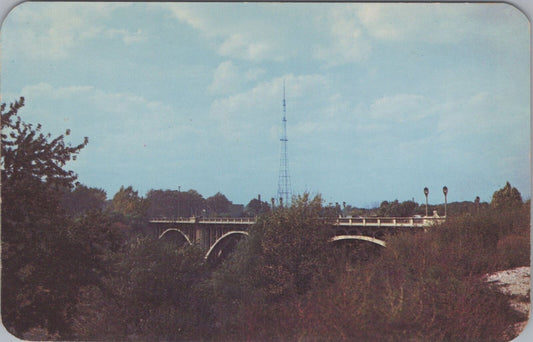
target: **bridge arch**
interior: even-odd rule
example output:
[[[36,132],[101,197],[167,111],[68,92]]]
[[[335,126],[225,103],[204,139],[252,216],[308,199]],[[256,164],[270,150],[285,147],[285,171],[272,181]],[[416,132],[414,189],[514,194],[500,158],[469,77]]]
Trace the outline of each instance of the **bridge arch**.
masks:
[[[219,238],[215,242],[208,251],[205,256],[205,260],[209,262],[213,262],[217,259],[221,258],[226,250],[235,246],[228,246],[233,242],[235,243],[240,240],[240,239],[249,235],[249,233],[245,231],[231,231],[226,233]]]
[[[170,241],[174,241],[185,240],[183,244],[193,245],[189,238],[188,235],[181,231],[180,229],[176,228],[169,228],[162,232],[158,238],[159,239],[165,239]]]
[[[328,241],[333,242],[347,240],[357,240],[366,241],[379,245],[383,247],[386,247],[386,242],[382,240],[375,238],[363,235],[340,235],[332,238]]]

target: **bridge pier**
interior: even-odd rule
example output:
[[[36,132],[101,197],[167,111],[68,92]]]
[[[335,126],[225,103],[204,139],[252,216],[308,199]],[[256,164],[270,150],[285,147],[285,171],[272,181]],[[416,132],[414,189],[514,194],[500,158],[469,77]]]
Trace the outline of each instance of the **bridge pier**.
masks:
[[[215,225],[217,224],[209,225],[204,225],[196,224],[195,229],[196,243],[204,250],[209,250],[215,243],[219,239],[225,234],[236,229],[230,225]]]

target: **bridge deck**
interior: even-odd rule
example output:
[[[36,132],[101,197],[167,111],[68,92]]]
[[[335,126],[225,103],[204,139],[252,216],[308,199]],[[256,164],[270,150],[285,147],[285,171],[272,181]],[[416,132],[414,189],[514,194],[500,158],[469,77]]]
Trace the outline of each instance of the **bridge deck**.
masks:
[[[152,223],[169,224],[169,223],[176,224],[197,224],[195,223],[204,224],[236,224],[251,225],[255,223],[256,219],[255,217],[249,218],[236,218],[216,217],[212,218],[196,217],[192,217],[186,218],[180,217],[178,218],[163,218],[153,219],[148,222]]]
[[[333,226],[351,227],[428,227],[435,224],[444,222],[446,217],[358,217],[354,218],[339,218],[325,221]],[[244,225],[248,226],[253,224],[258,220],[254,217],[248,218],[240,218],[218,217],[211,218],[197,217],[190,217],[186,218],[180,217],[178,218],[160,218],[150,220],[150,223],[159,224],[200,224],[215,225],[219,224],[224,225]]]

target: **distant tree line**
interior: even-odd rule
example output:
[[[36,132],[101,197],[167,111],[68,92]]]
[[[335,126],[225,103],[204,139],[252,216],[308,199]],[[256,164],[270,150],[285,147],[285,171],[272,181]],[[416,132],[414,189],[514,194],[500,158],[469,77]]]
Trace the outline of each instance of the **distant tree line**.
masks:
[[[349,205],[344,202],[342,206],[338,203],[332,204],[330,203],[324,208],[330,215],[348,217],[404,217],[425,216],[426,212],[426,208],[425,204],[420,204],[412,200],[405,201],[401,202],[397,199],[393,201],[382,201],[379,205],[372,208],[359,208]],[[490,204],[486,202],[480,202],[479,197],[471,201],[453,202],[447,203],[445,211],[445,204],[428,204],[427,210],[430,217],[436,212],[439,216],[444,216],[445,212],[449,216],[456,216],[468,213],[475,213],[486,209]]]
[[[232,203],[226,196],[219,192],[210,197],[206,198],[193,189],[187,191],[167,190],[150,190],[145,197],[140,196],[131,186],[126,187],[122,186],[111,200],[107,200],[105,191],[98,188],[91,188],[79,183],[72,189],[64,188],[61,200],[61,206],[69,216],[78,216],[93,210],[109,210],[131,217],[135,216],[149,218],[164,217],[168,218],[198,216],[212,217],[216,216],[249,217],[259,216],[271,211],[271,205],[259,198],[254,198],[243,208]],[[345,203],[341,207],[339,203],[325,205],[320,213],[322,217],[354,217],[363,216],[400,217],[425,216],[426,204],[419,204],[413,201],[395,201],[382,201],[380,205],[374,208],[357,208]],[[490,205],[486,202],[479,202],[479,198],[473,201],[453,202],[447,204],[447,215],[455,216],[467,213],[475,213],[485,209]],[[444,204],[428,205],[428,212],[430,216],[435,212],[443,217],[445,211]],[[509,191],[510,184],[507,184],[502,191]]]
[[[131,186],[126,187],[122,186],[111,200],[107,200],[106,192],[98,188],[91,188],[78,183],[72,189],[64,188],[62,192],[61,207],[69,216],[80,216],[92,210],[106,210],[122,214],[127,217],[148,218],[164,217],[169,218],[197,216],[204,216],[211,217],[215,216],[250,217],[261,215],[270,211],[271,207],[268,203],[256,198],[252,199],[245,207],[233,204],[226,196],[219,192],[210,197],[205,198],[195,190],[182,191],[170,190],[150,190],[145,197],[140,196]]]

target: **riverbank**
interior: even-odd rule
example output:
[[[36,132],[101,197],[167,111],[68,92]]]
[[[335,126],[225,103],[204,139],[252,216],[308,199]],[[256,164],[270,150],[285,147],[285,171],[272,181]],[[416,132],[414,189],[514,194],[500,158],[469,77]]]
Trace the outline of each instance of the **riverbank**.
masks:
[[[511,296],[510,306],[525,317],[524,321],[517,323],[510,327],[507,333],[510,341],[521,333],[526,326],[529,320],[531,309],[530,291],[531,289],[531,267],[527,266],[510,269],[497,272],[485,275],[484,280],[491,284],[499,291],[507,295]]]

